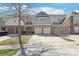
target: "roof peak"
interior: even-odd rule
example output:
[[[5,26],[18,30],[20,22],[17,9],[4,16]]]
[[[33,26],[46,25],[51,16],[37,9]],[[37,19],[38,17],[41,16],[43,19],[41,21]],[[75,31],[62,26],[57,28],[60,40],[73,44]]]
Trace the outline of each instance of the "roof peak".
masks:
[[[47,17],[48,16],[49,16],[46,12],[42,11],[37,14],[35,15],[38,16],[43,16],[41,17],[45,16]]]
[[[37,14],[38,15],[48,15],[46,12],[42,11]]]

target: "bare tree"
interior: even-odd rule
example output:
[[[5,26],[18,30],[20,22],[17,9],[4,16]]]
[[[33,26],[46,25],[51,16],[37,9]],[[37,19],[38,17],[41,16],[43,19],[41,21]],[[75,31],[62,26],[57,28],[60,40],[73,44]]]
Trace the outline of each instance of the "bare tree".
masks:
[[[2,18],[0,18],[0,29],[2,33]]]
[[[19,22],[18,20],[18,28],[19,26],[18,33],[18,37],[20,45],[21,53],[20,51],[20,56],[26,56],[25,50],[22,43],[21,36],[21,26],[22,14],[22,8],[23,4],[19,3],[12,3],[14,4],[10,4],[16,9],[17,13],[16,11]]]

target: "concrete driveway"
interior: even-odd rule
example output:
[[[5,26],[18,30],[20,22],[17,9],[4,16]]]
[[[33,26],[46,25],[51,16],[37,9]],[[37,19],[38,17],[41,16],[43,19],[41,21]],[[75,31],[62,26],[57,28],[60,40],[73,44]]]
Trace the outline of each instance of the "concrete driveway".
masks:
[[[79,35],[75,35],[77,34],[73,35],[69,35],[65,38],[68,38],[76,41],[73,43],[78,44],[79,44]]]
[[[65,40],[60,37],[52,35],[48,36],[46,36],[40,35],[42,36],[38,35],[33,35],[33,36],[29,42],[27,48],[28,51],[26,52],[28,52],[27,55],[32,56],[78,56],[79,54],[79,46],[75,44],[73,43],[75,42],[70,42]]]

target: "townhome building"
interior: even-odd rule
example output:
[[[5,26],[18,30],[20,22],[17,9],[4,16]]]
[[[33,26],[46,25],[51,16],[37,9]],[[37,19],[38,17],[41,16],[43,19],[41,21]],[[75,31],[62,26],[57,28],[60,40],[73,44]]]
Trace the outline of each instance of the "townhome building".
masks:
[[[35,15],[31,15],[27,16],[28,15],[23,15],[21,21],[21,32],[24,32],[30,34],[78,34],[79,32],[79,13],[75,12],[70,13],[72,14],[66,15],[50,15],[42,11],[41,12]],[[18,20],[19,22],[17,15],[15,14],[11,15],[3,16],[0,17],[0,30],[3,31],[3,30],[6,31],[11,34],[17,34],[18,32]]]

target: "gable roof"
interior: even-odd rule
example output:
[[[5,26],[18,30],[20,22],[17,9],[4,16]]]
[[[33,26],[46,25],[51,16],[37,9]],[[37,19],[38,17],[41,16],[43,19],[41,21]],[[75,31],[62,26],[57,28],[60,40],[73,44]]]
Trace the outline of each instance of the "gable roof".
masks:
[[[46,16],[50,16],[48,14],[42,11],[37,14],[35,15],[38,16],[43,16],[41,17]]]

